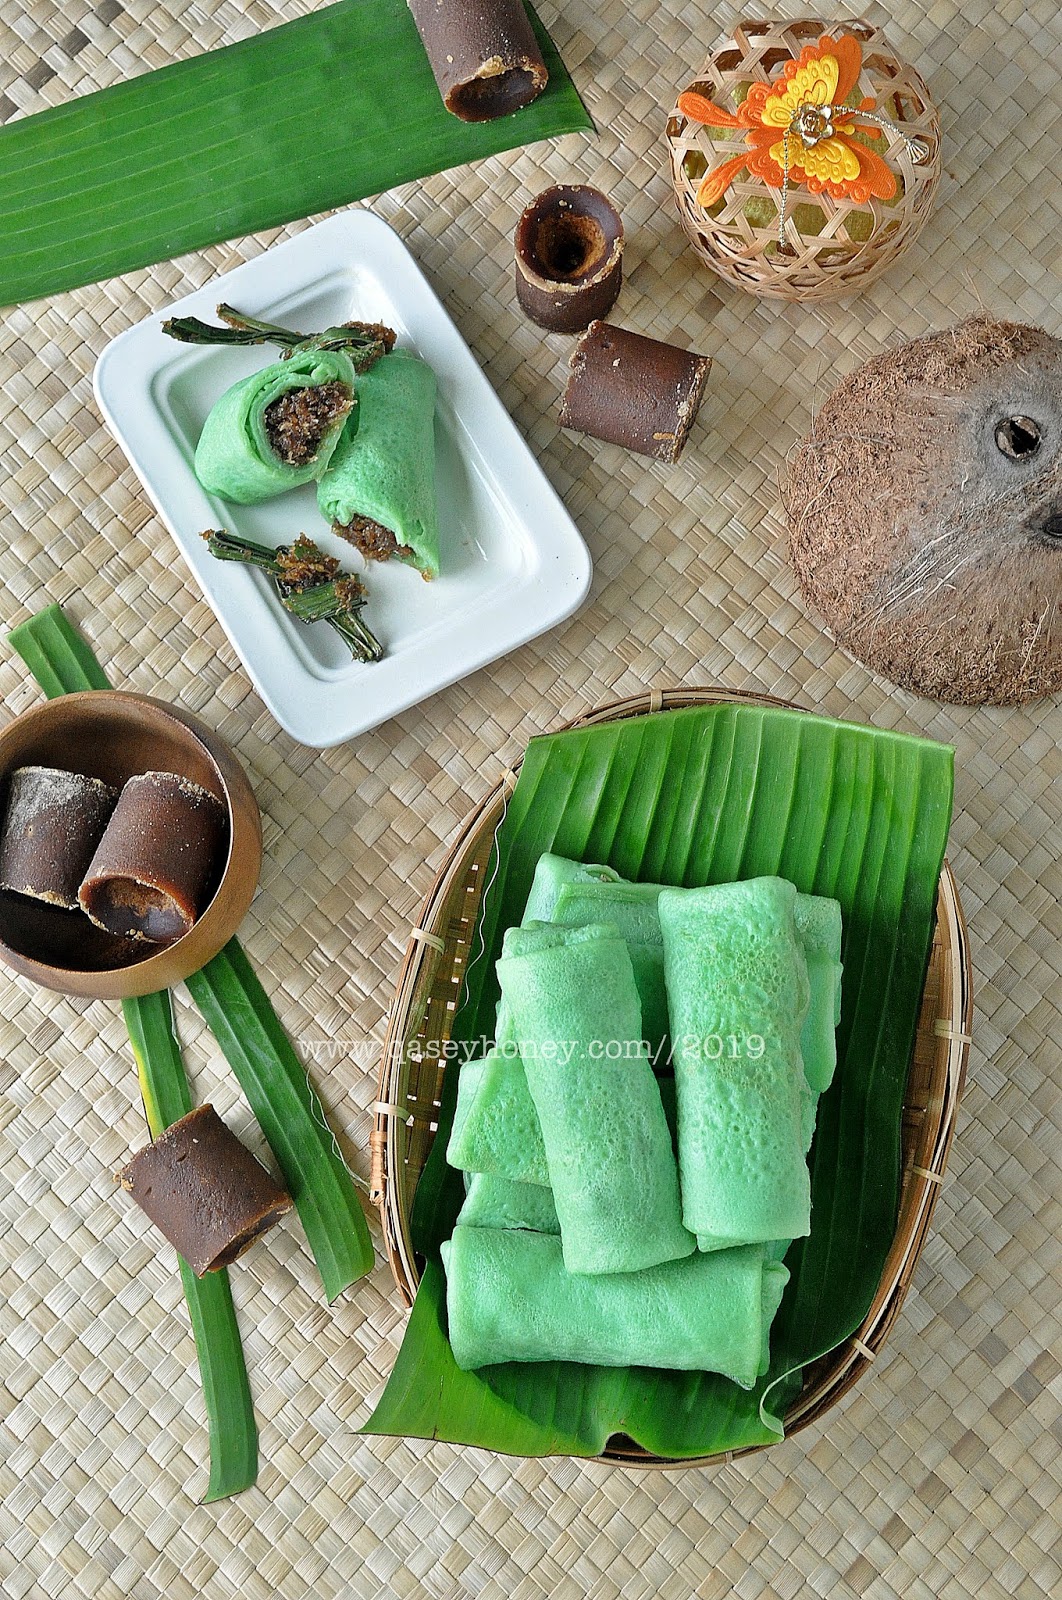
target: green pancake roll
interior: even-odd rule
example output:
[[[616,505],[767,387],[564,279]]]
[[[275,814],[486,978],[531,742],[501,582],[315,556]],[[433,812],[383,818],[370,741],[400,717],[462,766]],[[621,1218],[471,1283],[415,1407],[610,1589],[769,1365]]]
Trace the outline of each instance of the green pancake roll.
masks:
[[[799,1042],[810,999],[807,966],[795,927],[795,887],[776,877],[695,890],[663,890],[659,899],[674,1052],[678,1113],[678,1145],[684,1222],[703,1250],[806,1236],[810,1230],[810,1183],[804,1143],[808,1091]]]
[[[549,1178],[539,1122],[513,1035],[511,1020],[503,1001],[497,1010],[495,1047],[483,1062],[469,1063],[461,1068],[457,1106],[446,1157],[452,1167],[548,1186]],[[524,924],[548,922],[563,890],[572,882],[613,881],[618,877],[610,868],[593,864],[586,865],[547,853],[539,858],[524,914]]]
[[[564,1262],[569,1272],[595,1274],[633,1272],[691,1254],[697,1243],[682,1225],[677,1171],[660,1093],[641,1039],[641,1011],[631,960],[622,938],[607,925],[570,929],[539,925],[507,932],[497,971],[540,1124],[550,1180],[560,1224]]]
[[[457,1365],[465,1371],[507,1361],[533,1362],[559,1360],[618,1367],[635,1366],[721,1373],[745,1389],[751,1389],[770,1361],[767,1331],[789,1273],[781,1263],[765,1264],[762,1245],[690,1257],[631,1273],[582,1276],[566,1269],[559,1239],[548,1234],[458,1226],[441,1250],[447,1279],[448,1336]]]
[[[459,1070],[457,1107],[445,1157],[451,1166],[470,1172],[489,1174],[521,1183],[549,1187],[549,1175],[538,1115],[528,1087],[524,1066],[512,1045],[513,1055],[492,1051],[481,1061],[466,1062]]]
[[[560,1226],[551,1190],[543,1186],[510,1180],[493,1174],[473,1173],[468,1175],[466,1199],[456,1221],[458,1226],[504,1229],[524,1229],[536,1232],[560,1235]]]
[[[668,1055],[669,1019],[664,975],[663,944],[657,905],[662,884],[638,884],[617,880],[613,881],[573,881],[561,889],[550,920],[562,926],[577,927],[593,923],[608,923],[614,926],[626,943],[631,959],[641,1005],[643,1033],[654,1065],[665,1065]]]
[[[795,926],[807,964],[810,995],[808,1010],[801,1034],[801,1050],[805,1074],[810,1088],[817,1095],[827,1091],[833,1078],[837,1063],[836,1030],[840,1020],[842,967],[841,962],[842,923],[840,904],[834,899],[797,893],[794,905]]]
[[[356,428],[355,369],[344,351],[296,351],[289,359],[270,364],[232,386],[216,402],[207,417],[195,452],[194,471],[205,490],[235,504],[256,504],[318,478],[324,473],[344,432]]]
[[[521,925],[525,926],[532,922],[552,922],[557,905],[565,891],[571,886],[598,883],[614,883],[622,881],[614,870],[601,864],[586,864],[545,852],[539,857],[523,915]]]
[[[358,378],[358,422],[356,431],[346,428],[318,488],[318,506],[337,532],[350,539],[368,559],[384,560],[392,556],[415,567],[428,579],[439,574],[439,542],[435,479],[434,411],[437,384],[431,367],[407,350],[393,350]]]

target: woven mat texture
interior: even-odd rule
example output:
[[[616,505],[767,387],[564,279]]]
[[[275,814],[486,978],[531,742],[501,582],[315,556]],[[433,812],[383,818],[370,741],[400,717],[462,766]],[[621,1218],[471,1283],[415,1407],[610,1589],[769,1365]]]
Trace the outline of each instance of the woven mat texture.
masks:
[[[266,712],[94,407],[89,375],[114,334],[304,225],[237,242],[7,314],[0,321],[1,618],[13,624],[52,600],[68,603],[118,685],[168,697],[209,719],[241,754],[264,810],[267,860],[242,936],[364,1179],[378,1044],[407,930],[459,820],[535,733],[602,700],[649,685],[722,684],[778,694],[841,717],[922,733],[957,746],[957,803],[951,850],[974,940],[977,1013],[970,1075],[948,1178],[902,1319],[874,1368],[822,1424],[764,1454],[719,1467],[653,1475],[566,1460],[523,1463],[468,1449],[357,1436],[394,1358],[405,1322],[385,1266],[328,1310],[297,1224],[283,1224],[232,1274],[263,1442],[259,1485],[234,1500],[204,1507],[206,1436],[194,1353],[173,1256],[114,1190],[111,1173],[146,1134],[118,1005],[61,999],[0,973],[0,1588],[12,1600],[475,1596],[480,1600],[855,1597],[1035,1599],[1060,1590],[1060,1109],[1062,1017],[1062,707],[1057,700],[1022,710],[945,710],[892,689],[838,652],[804,611],[787,565],[776,484],[783,459],[838,376],[902,336],[917,336],[981,308],[1061,330],[1062,14],[1055,0],[940,0],[868,9],[929,80],[943,115],[946,167],[935,215],[908,257],[867,294],[838,306],[782,307],[715,284],[684,245],[672,201],[661,129],[674,95],[739,9],[698,0],[573,0],[541,7],[600,128],[397,190],[372,203],[407,241],[581,528],[596,564],[590,601],[569,623],[348,746],[320,754],[292,743]],[[550,181],[596,183],[620,206],[629,238],[621,321],[716,357],[702,416],[680,465],[669,469],[557,429],[568,340],[536,331],[514,307],[511,238],[520,209]],[[0,117],[33,111],[301,13],[303,1],[2,0]],[[184,997],[178,1020],[194,1085],[258,1149],[250,1113]],[[19,661],[0,649],[0,693],[7,718],[39,699]]]

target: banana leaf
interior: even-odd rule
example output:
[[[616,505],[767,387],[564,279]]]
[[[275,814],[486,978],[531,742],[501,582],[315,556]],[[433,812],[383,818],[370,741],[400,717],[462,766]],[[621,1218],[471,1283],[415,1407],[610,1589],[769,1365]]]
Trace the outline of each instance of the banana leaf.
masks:
[[[593,126],[549,36],[531,11],[549,73],[549,86],[535,102],[511,116],[480,124],[464,124],[445,110],[405,0],[342,0],[337,4],[224,48],[156,70],[10,124],[0,131],[0,304],[6,305],[84,285],[221,241],[343,205],[409,181],[534,141]]]
[[[498,990],[494,969],[505,927],[519,921],[538,857],[543,851],[608,864],[625,877],[692,887],[766,874],[783,875],[802,892],[833,896],[842,903],[844,979],[836,1077],[821,1102],[812,1156],[812,1230],[785,1257],[792,1276],[772,1331],[771,1370],[751,1393],[710,1375],[552,1363],[458,1371],[446,1341],[445,1287],[437,1247],[452,1229],[464,1187],[443,1159],[456,1093],[456,1072],[447,1073],[438,1134],[415,1195],[412,1235],[427,1264],[395,1368],[365,1432],[445,1439],[523,1455],[595,1455],[616,1435],[675,1460],[775,1441],[806,1364],[835,1347],[860,1325],[878,1285],[896,1225],[900,1186],[902,1103],[931,943],[937,886],[951,816],[953,751],[921,739],[782,710],[732,704],[680,710],[538,738],[531,743],[498,837],[473,948],[484,951],[470,966],[453,1030],[459,1041],[492,1034]]]

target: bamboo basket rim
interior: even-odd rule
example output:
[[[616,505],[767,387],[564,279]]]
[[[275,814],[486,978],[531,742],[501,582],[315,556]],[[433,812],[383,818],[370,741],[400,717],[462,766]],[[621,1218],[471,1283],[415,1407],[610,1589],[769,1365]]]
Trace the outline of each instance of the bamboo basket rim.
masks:
[[[847,1393],[877,1356],[898,1317],[925,1242],[946,1169],[968,1065],[973,1002],[969,941],[957,883],[946,858],[939,878],[934,935],[915,1044],[932,1038],[934,1061],[925,1106],[907,1104],[915,1062],[913,1050],[903,1113],[922,1117],[908,1160],[905,1154],[897,1228],[876,1295],[857,1331],[805,1369],[804,1386],[784,1416],[786,1439],[815,1422]],[[439,868],[408,940],[384,1040],[370,1142],[370,1201],[378,1207],[387,1256],[395,1283],[406,1305],[411,1306],[421,1277],[409,1229],[413,1188],[406,1196],[409,1129],[419,1130],[426,1154],[434,1137],[438,1087],[429,1108],[409,1106],[410,1061],[404,1044],[422,1025],[416,1019],[448,948],[444,932],[448,909],[461,886],[474,903],[464,920],[471,938],[483,889],[479,879],[518,776],[522,756],[468,813]],[[650,689],[594,708],[561,724],[554,732],[706,704],[741,703],[780,708],[811,716],[823,714],[768,694],[720,687]],[[763,1445],[688,1459],[659,1458],[615,1436],[596,1459],[632,1467],[672,1470],[720,1464],[770,1447]],[[930,976],[939,967],[940,1001],[930,1031],[925,1028]],[[447,1007],[451,1020],[463,985],[463,961],[460,978],[450,975],[454,993]],[[438,1060],[439,1087],[446,1064]]]

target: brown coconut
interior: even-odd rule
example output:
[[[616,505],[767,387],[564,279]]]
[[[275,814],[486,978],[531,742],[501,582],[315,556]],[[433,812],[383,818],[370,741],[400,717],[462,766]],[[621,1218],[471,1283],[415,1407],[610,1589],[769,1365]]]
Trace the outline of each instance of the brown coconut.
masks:
[[[843,382],[824,403],[790,466],[784,497],[790,525],[790,555],[804,596],[843,647],[874,670],[913,692],[952,703],[1018,703],[1062,689],[1062,342],[1040,329],[978,317],[870,360]]]

